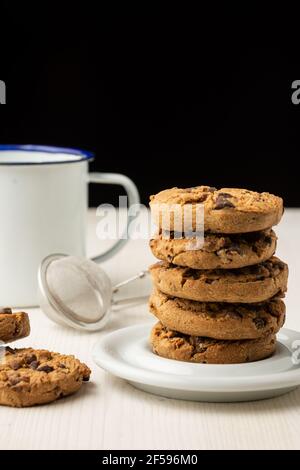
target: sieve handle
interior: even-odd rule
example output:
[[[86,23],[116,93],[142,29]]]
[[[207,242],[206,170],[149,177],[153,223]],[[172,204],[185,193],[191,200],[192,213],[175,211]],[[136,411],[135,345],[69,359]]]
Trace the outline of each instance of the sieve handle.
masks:
[[[127,280],[121,282],[115,285],[112,292],[115,293],[122,287],[130,283],[135,280],[144,278],[150,272],[147,270],[143,270],[145,271],[142,271],[136,275],[127,279]]]

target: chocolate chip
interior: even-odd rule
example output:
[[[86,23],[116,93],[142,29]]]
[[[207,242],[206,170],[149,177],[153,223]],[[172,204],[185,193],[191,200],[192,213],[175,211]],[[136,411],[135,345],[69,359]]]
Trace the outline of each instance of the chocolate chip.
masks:
[[[65,369],[66,368],[65,364],[61,363],[59,363],[59,367]]]
[[[220,196],[224,198],[229,198],[233,197],[231,194],[223,192],[220,192],[219,195]]]
[[[216,200],[215,206],[214,208],[215,210],[219,210],[225,208],[233,208],[235,207],[234,204],[225,197],[221,194],[219,194]],[[223,194],[225,194],[224,192]]]
[[[272,241],[272,238],[269,236],[265,236],[265,242],[269,245],[271,245]]]
[[[15,349],[12,348],[8,346],[5,347],[7,348],[5,348],[7,352],[9,352],[11,354],[16,354],[16,353]]]
[[[48,373],[53,371],[54,369],[53,367],[46,364],[47,365],[41,366],[37,369],[37,370],[41,372],[45,372]]]
[[[265,327],[267,322],[266,321],[264,318],[258,317],[256,318],[254,318],[253,321],[257,329],[261,329]]]
[[[207,190],[209,192],[213,192],[217,191],[217,188],[213,187],[208,187]]]
[[[0,314],[12,314],[12,309],[8,307],[0,307]]]
[[[192,278],[194,280],[196,280],[200,278],[201,272],[200,272],[197,270],[190,268],[186,268],[185,272],[183,274],[183,279],[185,280],[189,280],[187,279]]]
[[[33,360],[30,364],[30,368],[34,370],[36,370],[40,364],[40,362],[36,360],[34,362]]]
[[[85,382],[88,382],[90,378],[89,376],[83,376],[83,379],[81,379]]]
[[[29,357],[27,357],[25,361],[28,365],[32,363],[32,362],[36,362],[37,360],[37,358],[35,354],[30,355]]]

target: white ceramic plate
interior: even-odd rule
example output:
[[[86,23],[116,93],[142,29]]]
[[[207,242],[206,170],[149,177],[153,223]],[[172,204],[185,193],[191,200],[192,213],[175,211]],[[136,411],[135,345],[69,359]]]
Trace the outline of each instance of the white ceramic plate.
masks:
[[[161,396],[178,399],[215,402],[247,401],[268,398],[280,395],[295,389],[300,383],[300,332],[286,329],[282,329],[277,336],[278,342],[276,352],[272,357],[261,361],[243,364],[224,365],[195,364],[162,358],[152,353],[148,340],[152,323],[147,323],[117,330],[104,336],[100,341],[95,344],[93,351],[93,358],[97,365],[114,375],[124,379],[137,388]]]

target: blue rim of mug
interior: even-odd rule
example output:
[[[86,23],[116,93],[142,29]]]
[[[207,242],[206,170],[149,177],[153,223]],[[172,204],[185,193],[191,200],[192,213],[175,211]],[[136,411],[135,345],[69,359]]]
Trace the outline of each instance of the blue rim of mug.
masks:
[[[52,154],[66,154],[66,159],[57,160],[41,161],[22,161],[18,162],[18,161],[9,162],[9,161],[2,162],[0,157],[0,166],[29,165],[43,165],[54,164],[73,163],[85,161],[90,161],[94,159],[94,153],[90,151],[80,149],[50,146],[38,145],[20,145],[4,144],[0,144],[0,156],[3,151],[11,151],[34,152],[40,152]],[[71,158],[73,155],[73,159]]]

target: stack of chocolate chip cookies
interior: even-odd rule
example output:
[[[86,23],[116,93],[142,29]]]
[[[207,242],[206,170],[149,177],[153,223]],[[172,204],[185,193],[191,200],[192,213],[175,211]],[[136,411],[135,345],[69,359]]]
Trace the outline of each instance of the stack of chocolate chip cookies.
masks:
[[[241,363],[268,358],[276,349],[276,334],[285,322],[285,305],[282,299],[287,288],[288,266],[274,255],[277,237],[271,227],[279,223],[283,212],[283,202],[281,198],[268,193],[259,193],[237,188],[218,189],[206,186],[200,186],[186,189],[174,188],[163,191],[152,197],[150,204],[153,221],[158,227],[158,233],[150,242],[151,251],[161,261],[150,267],[154,288],[150,301],[150,310],[159,320],[151,332],[151,342],[154,352],[163,357],[185,361],[204,363]],[[197,247],[196,214],[200,203],[204,212],[204,243]],[[182,226],[194,232],[194,238],[179,237],[174,223],[182,219]],[[188,213],[184,210],[188,204],[192,208]],[[168,227],[164,226],[164,220],[168,220]],[[190,220],[183,220],[187,213]]]

